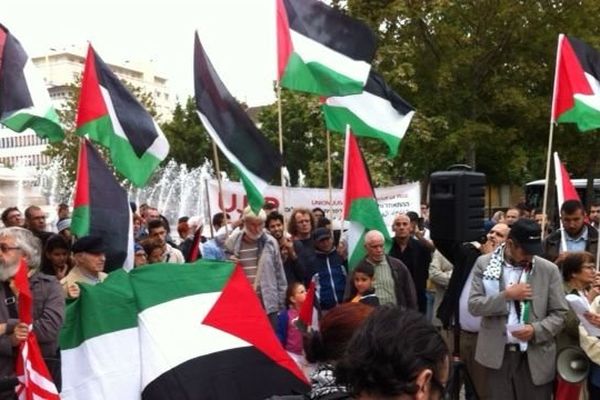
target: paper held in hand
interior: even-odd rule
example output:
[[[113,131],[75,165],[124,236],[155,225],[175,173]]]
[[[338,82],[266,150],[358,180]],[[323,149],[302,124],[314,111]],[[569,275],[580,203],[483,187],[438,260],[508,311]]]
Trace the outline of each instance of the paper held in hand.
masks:
[[[600,336],[600,329],[593,325],[585,318],[584,313],[590,311],[589,304],[586,299],[580,296],[573,294],[566,295],[566,299],[570,307],[575,313],[579,320],[586,330],[590,336]]]

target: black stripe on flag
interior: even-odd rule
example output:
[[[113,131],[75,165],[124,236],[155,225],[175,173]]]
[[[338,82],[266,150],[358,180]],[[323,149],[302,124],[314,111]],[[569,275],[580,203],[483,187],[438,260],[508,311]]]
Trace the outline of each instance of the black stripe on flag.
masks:
[[[126,136],[135,152],[137,156],[141,158],[146,151],[154,142],[158,136],[152,117],[111,70],[107,66],[94,50],[96,70],[99,84],[108,91],[118,119]]]
[[[194,56],[195,96],[196,106],[200,113],[207,118],[226,148],[252,173],[267,182],[278,172],[281,165],[281,158],[280,154],[255,125],[224,85],[217,74],[203,48],[196,34]]]
[[[394,109],[396,109],[400,114],[405,115],[414,110],[414,108],[400,96],[384,81],[383,77],[371,69],[369,77],[365,86],[364,91],[368,92],[381,98],[388,100]]]
[[[105,272],[109,272],[123,266],[128,254],[129,237],[131,218],[127,193],[117,181],[98,152],[90,142],[86,141],[87,150],[90,218],[90,235],[102,236],[107,249],[106,253]]]
[[[24,68],[28,59],[28,56],[18,40],[6,29],[0,24],[0,29],[4,30],[6,34],[2,56],[2,60],[0,72],[0,117],[6,117],[9,113],[26,108],[33,107],[33,102],[28,87],[26,78],[24,74]]]
[[[320,0],[283,0],[286,10],[290,29],[295,31],[355,60],[362,60],[370,64],[375,54],[377,44],[377,40],[371,29],[364,23],[346,15],[332,8]]]
[[[566,36],[575,52],[584,71],[593,76],[595,79],[600,81],[600,53],[596,50],[582,41],[576,38],[571,36]]]
[[[278,365],[254,347],[244,347],[209,354],[190,360],[163,374],[146,386],[142,393],[142,400],[149,400],[227,399],[262,400],[273,395],[298,394],[305,393],[307,389],[306,384],[302,382],[288,370]],[[210,342],[205,345],[210,346]]]

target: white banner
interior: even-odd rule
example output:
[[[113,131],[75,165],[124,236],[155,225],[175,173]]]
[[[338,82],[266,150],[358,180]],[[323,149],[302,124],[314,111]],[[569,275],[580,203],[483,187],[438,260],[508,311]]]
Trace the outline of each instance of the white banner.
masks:
[[[287,219],[290,215],[293,208],[302,207],[312,209],[318,207],[324,210],[327,217],[331,219],[329,208],[329,190],[318,188],[305,188],[285,187],[285,211],[281,205],[282,190],[280,186],[268,186],[264,193],[265,200],[275,204],[280,212],[284,213]],[[374,189],[381,213],[387,226],[390,229],[395,215],[409,211],[414,211],[420,214],[420,186],[418,182],[408,184]],[[233,220],[237,219],[240,215],[241,210],[247,206],[247,200],[242,183],[226,181],[222,183],[223,199],[222,208],[218,201],[219,197],[218,183],[215,179],[208,182],[208,192],[210,211],[211,215],[223,210],[230,214]],[[343,189],[332,189],[332,212],[334,221],[341,219],[343,204]]]

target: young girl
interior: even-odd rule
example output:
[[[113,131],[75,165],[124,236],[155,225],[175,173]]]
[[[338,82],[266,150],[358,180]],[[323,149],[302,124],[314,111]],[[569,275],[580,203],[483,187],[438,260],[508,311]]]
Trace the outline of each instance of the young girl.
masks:
[[[306,298],[306,289],[304,285],[298,282],[294,282],[289,285],[286,292],[286,304],[288,309],[280,313],[278,317],[277,331],[277,335],[280,341],[286,350],[294,355],[302,356],[303,350],[302,335],[294,323],[298,317],[300,309]]]
[[[379,300],[376,294],[373,286],[374,278],[374,269],[373,265],[366,263],[362,263],[353,270],[352,277],[353,285],[351,293],[352,297],[351,302],[358,302],[375,307],[380,305]]]

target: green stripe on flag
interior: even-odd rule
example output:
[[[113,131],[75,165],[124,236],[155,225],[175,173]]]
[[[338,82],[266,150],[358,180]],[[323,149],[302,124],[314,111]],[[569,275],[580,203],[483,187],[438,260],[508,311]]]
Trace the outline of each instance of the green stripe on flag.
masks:
[[[575,123],[580,131],[585,131],[600,128],[600,110],[590,106],[576,96],[575,97],[575,104],[572,108],[560,115],[560,116],[557,120],[558,123]]]
[[[26,129],[33,129],[39,137],[46,138],[52,143],[59,142],[64,139],[64,133],[62,128],[59,123],[59,118],[55,110],[51,107],[49,108],[44,116],[37,115],[34,109],[26,109],[17,112],[2,121],[3,124],[12,130],[18,132],[22,132]]]
[[[111,273],[102,284],[94,285],[80,284],[82,294],[78,299],[67,305],[65,321],[59,337],[61,351],[77,347],[85,341],[98,336],[121,330],[137,327],[137,308],[130,281],[129,274],[122,268]]]
[[[281,81],[281,85],[289,89],[324,95],[345,95],[359,93],[363,90],[364,83],[341,74],[318,62],[313,62],[305,63],[298,54],[294,52],[290,56]]]
[[[365,228],[352,254],[349,254],[349,268],[353,269],[362,259],[366,255],[366,251],[364,247],[364,237],[366,233],[371,230],[376,230],[382,233],[385,239],[385,252],[387,254],[391,247],[392,243],[389,235],[388,230],[382,217],[377,202],[374,198],[359,198],[353,200],[348,215],[347,220],[361,224]]]
[[[322,108],[327,127],[329,130],[346,134],[346,125],[350,125],[353,133],[357,136],[368,137],[381,140],[388,146],[389,150],[388,157],[396,157],[401,139],[398,137],[371,127],[345,107],[336,107],[323,104]]]
[[[221,291],[232,275],[235,266],[234,262],[224,262],[204,260],[200,259],[197,263],[183,265],[166,263],[154,264],[137,269],[130,272],[132,278],[131,282],[136,293],[140,313],[150,307],[183,297],[197,294],[217,292]],[[177,273],[172,272],[176,269]]]
[[[141,158],[136,154],[130,142],[125,138],[116,134],[114,130],[110,116],[107,115],[91,121],[83,125],[76,130],[77,135],[82,136],[87,135],[93,140],[101,144],[109,149],[111,159],[116,169],[124,175],[135,185],[139,187],[144,186],[158,165],[160,164],[161,160],[147,151],[143,154]]]
[[[71,219],[71,230],[74,235],[78,237],[82,237],[88,235],[90,230],[90,205],[80,206],[74,208]]]
[[[261,192],[255,185],[252,180],[243,173],[243,170],[234,164],[240,176],[240,178],[245,189],[248,201],[248,203],[255,215],[258,215],[261,209],[265,202],[264,198]]]

